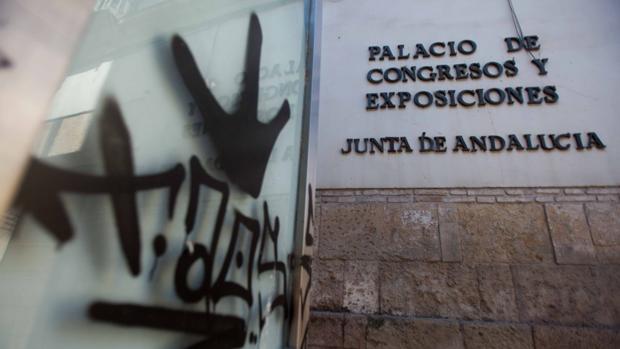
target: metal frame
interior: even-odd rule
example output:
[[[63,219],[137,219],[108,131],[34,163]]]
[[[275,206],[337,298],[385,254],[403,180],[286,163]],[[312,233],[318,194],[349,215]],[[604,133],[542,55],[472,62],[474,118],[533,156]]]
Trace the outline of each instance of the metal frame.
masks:
[[[314,223],[312,214],[314,210],[314,194],[316,179],[316,164],[317,146],[320,55],[322,18],[322,0],[305,0],[306,22],[306,73],[304,87],[304,94],[302,136],[300,147],[300,155],[295,226],[295,274],[293,286],[293,316],[288,345],[293,348],[300,348],[306,346],[307,327],[309,320],[309,288],[311,287],[312,275],[311,267],[313,244],[311,236]]]

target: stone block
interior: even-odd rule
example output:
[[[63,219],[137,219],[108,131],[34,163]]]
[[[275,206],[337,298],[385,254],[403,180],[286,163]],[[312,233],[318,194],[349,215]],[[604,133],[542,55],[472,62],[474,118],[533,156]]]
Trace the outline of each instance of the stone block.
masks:
[[[418,349],[463,349],[463,343],[458,322],[423,320],[410,320],[386,318],[370,318],[368,322],[367,349],[372,349],[409,349],[413,348]]]
[[[540,188],[536,190],[536,193],[543,194],[559,194],[561,193],[561,189],[555,188]]]
[[[518,314],[516,302],[515,293],[510,267],[506,265],[486,265],[477,267],[477,273],[480,296],[480,316],[483,320],[506,321],[518,321]]]
[[[360,196],[356,197],[356,202],[368,203],[377,202],[377,203],[381,202],[385,202],[387,201],[387,197],[385,196],[379,196],[373,195],[371,196]]]
[[[494,203],[496,202],[496,198],[493,196],[480,196],[476,197],[477,202],[482,203]]]
[[[389,196],[387,197],[387,201],[391,203],[405,203],[412,202],[413,199],[412,199],[411,195],[398,195],[394,196]]]
[[[503,349],[507,348],[514,349],[534,349],[531,330],[530,326],[526,325],[473,324],[465,324],[463,327],[463,335],[466,349]]]
[[[345,315],[344,322],[344,348],[351,349],[366,349],[366,334],[367,320],[366,316],[362,315]]]
[[[564,190],[564,193],[570,195],[580,195],[585,194],[585,189],[579,188],[568,188]]]
[[[454,204],[439,204],[438,207],[438,215],[440,224],[443,223],[454,223],[458,222],[458,205]]]
[[[545,206],[552,241],[555,252],[556,262],[559,264],[593,264],[597,263],[596,254],[592,241],[583,206],[582,204],[549,204]]]
[[[310,295],[311,308],[317,309],[334,310],[338,310],[342,308],[343,302],[344,278],[344,262],[337,260],[324,260],[314,257],[312,265],[312,283]]]
[[[374,261],[345,261],[344,284],[344,298],[343,302],[344,308],[352,312],[359,313],[373,313],[378,312],[378,296],[379,292],[378,285],[378,262]]]
[[[620,245],[620,204],[614,203],[588,203],[586,206],[586,211],[591,230],[593,240],[595,245],[609,246],[612,245]]]
[[[411,315],[421,317],[441,317],[471,319],[479,318],[479,298],[477,278],[475,269],[466,265],[451,263],[387,262],[380,265],[380,306],[383,313],[399,315]]]
[[[468,263],[536,263],[553,261],[553,255],[542,206],[538,204],[505,204],[501,205],[460,205],[458,210],[459,222],[462,228],[461,243],[463,254],[463,262]]]
[[[385,206],[384,204],[336,204],[327,203],[322,204],[321,233],[320,231],[321,238],[319,250],[319,255],[323,258],[376,259],[380,252],[374,244],[376,240],[383,223],[382,212]]]
[[[333,314],[316,312],[312,312],[310,318],[308,325],[307,342],[309,346],[332,347],[343,348],[344,338],[343,334],[344,332],[344,316],[341,314]]]
[[[312,255],[318,258],[318,250],[320,242],[321,220],[322,204],[317,201],[315,204],[313,214],[314,214],[313,221],[314,226],[310,229],[311,239]]]
[[[620,348],[620,331],[616,330],[612,330],[572,327],[545,326],[534,326],[534,339],[536,348],[553,349],[594,349],[615,349]]]
[[[357,197],[353,196],[344,196],[342,197],[335,197],[335,199],[333,200],[329,200],[327,201],[342,203],[353,203],[357,201]]]
[[[448,195],[450,194],[450,190],[446,189],[415,189],[414,192],[417,195]]]
[[[456,223],[440,223],[440,239],[441,247],[442,261],[447,262],[460,262],[462,259],[461,247],[460,238],[460,234],[461,227]]]
[[[598,261],[602,264],[620,264],[620,245],[615,245],[613,246],[595,246],[596,253]]]
[[[564,324],[591,324],[596,322],[596,313],[600,308],[599,298],[601,295],[590,268],[586,266],[561,266],[524,265],[512,267],[519,311],[521,321],[546,321]]]
[[[380,247],[381,251],[380,258],[386,260],[411,260],[434,261],[440,260],[440,245],[438,231],[437,209],[435,205],[429,204],[389,204],[384,207],[383,216],[384,225],[382,228],[383,234],[376,236],[376,245]]]
[[[323,196],[325,197],[321,197],[321,203],[331,203],[340,202],[338,201],[342,198],[341,197],[333,196]],[[351,197],[351,202],[355,202],[355,198],[353,197]]]
[[[568,196],[560,196],[556,197],[556,201],[559,202],[585,202],[596,201],[596,196],[590,195],[570,195]]]
[[[596,323],[617,327],[620,326],[620,266],[616,265],[602,265],[591,267],[594,278],[599,291],[597,298],[600,305],[596,314],[595,313]]]
[[[361,194],[361,191],[357,190],[353,190],[331,189],[319,189],[315,192],[322,197],[331,196],[352,196]]]
[[[425,203],[423,202],[433,203],[444,202],[444,199],[450,198],[448,197],[436,195],[416,195],[413,199],[417,202]]]
[[[461,196],[453,196],[451,197],[443,197],[443,200],[441,201],[448,203],[469,203],[477,201],[475,197]]]
[[[620,188],[616,187],[610,187],[608,188],[591,188],[587,189],[587,193],[590,194],[604,194],[602,195],[609,194],[620,194]]]
[[[528,196],[521,196],[507,197],[503,197],[499,196],[501,197],[497,197],[497,202],[500,203],[521,203],[530,202],[534,201],[534,197]]]
[[[478,196],[479,195],[493,196],[500,195],[505,195],[505,193],[503,189],[468,189],[467,191],[468,195]]]
[[[396,189],[381,189],[380,191],[381,195],[392,195],[396,196],[405,195],[412,195],[414,190],[412,189],[394,188]]]
[[[538,195],[540,196],[536,196],[535,199],[536,202],[551,202],[555,201],[555,197],[550,195]]]
[[[620,201],[620,197],[619,199],[618,195],[597,195],[597,201],[602,202],[618,202]]]
[[[439,232],[441,248],[442,261],[447,262],[460,262],[462,259],[461,244],[460,239],[461,231],[460,233],[461,228],[458,224],[458,211],[456,205],[438,205],[439,225]]]
[[[365,203],[363,204],[323,204],[322,208],[320,257],[327,258],[365,260],[440,260],[440,246],[438,233],[437,212],[436,207],[430,204],[402,203]]]

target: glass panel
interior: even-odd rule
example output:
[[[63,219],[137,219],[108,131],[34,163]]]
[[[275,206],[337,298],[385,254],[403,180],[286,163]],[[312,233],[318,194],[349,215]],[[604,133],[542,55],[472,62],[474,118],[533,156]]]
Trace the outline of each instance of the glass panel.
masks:
[[[302,125],[305,67],[305,10],[303,1],[103,0],[97,1],[89,28],[53,104],[13,210],[5,217],[0,236],[0,348],[116,348],[253,347],[276,348],[286,346],[292,302],[292,263]]]

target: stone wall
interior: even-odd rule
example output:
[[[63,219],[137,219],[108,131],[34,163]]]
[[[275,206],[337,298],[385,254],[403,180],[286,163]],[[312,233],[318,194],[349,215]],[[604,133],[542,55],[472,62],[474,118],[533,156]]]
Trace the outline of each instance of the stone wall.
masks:
[[[318,227],[317,242],[313,264],[312,317],[308,338],[309,348],[620,348],[620,187],[598,188],[539,188],[324,190],[317,191],[316,223]]]

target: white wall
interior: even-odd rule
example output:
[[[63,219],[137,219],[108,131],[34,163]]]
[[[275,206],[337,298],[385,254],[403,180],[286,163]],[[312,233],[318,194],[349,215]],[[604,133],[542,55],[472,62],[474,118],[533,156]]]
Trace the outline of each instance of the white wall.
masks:
[[[514,4],[525,35],[539,35],[542,48],[534,56],[549,59],[547,76],[539,76],[525,51],[508,53],[503,38],[516,35],[507,1],[492,0],[454,1],[392,0],[388,1],[345,0],[324,2],[323,12],[319,133],[319,187],[328,188],[506,186],[620,185],[620,139],[614,136],[619,129],[620,77],[614,69],[620,60],[620,42],[616,37],[620,30],[620,3],[616,0],[515,0]],[[554,104],[442,108],[433,106],[422,109],[410,104],[404,109],[367,111],[365,95],[371,92],[436,90],[545,85],[557,86],[559,101]],[[605,150],[576,151],[573,144],[569,151],[452,153],[455,135],[472,136],[484,135],[584,133],[597,132],[607,146]],[[366,73],[373,68],[379,68],[497,61],[502,62],[514,58],[520,70],[517,76],[509,78],[431,82],[384,83],[373,85],[366,81]],[[368,58],[368,46],[403,44],[410,49],[417,43],[428,45],[436,41],[458,41],[464,39],[474,40],[478,47],[474,54],[466,56],[371,62]],[[406,136],[415,150],[412,154],[340,154],[348,138],[381,137]],[[447,153],[419,153],[418,138],[422,132],[448,138]]]

